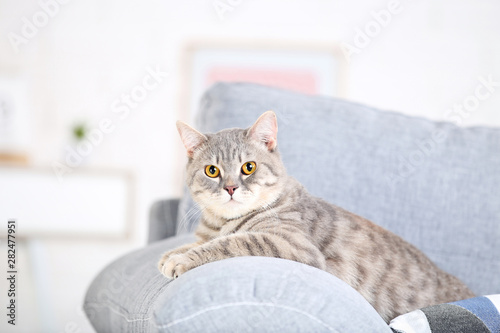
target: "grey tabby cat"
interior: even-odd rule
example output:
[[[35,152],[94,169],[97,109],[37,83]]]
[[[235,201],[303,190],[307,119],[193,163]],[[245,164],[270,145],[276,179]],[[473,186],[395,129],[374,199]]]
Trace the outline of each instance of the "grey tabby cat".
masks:
[[[169,278],[175,278],[187,271],[203,264],[236,256],[264,256],[282,258],[296,261],[322,269],[345,281],[363,295],[386,321],[417,308],[473,297],[473,293],[459,280],[438,268],[420,251],[396,235],[361,217],[310,195],[302,185],[287,174],[277,149],[277,118],[271,110],[261,116],[250,129],[227,129],[214,134],[202,134],[184,123],[178,122],[177,127],[188,154],[187,181],[192,197],[200,206],[203,212],[196,234],[198,241],[165,253],[158,264],[160,272]]]

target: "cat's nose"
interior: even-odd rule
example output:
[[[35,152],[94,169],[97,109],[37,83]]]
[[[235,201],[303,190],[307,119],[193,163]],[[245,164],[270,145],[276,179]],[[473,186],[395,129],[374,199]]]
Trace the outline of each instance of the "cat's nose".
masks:
[[[232,185],[230,186],[225,186],[224,188],[231,196],[235,193],[233,192],[239,187],[237,186]]]

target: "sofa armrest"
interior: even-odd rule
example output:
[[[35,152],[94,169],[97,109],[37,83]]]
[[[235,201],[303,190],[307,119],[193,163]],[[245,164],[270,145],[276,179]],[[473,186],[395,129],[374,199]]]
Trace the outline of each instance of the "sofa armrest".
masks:
[[[327,272],[294,261],[264,257],[238,257],[206,264],[187,272],[175,280],[170,280],[161,275],[156,267],[158,259],[164,251],[195,240],[192,234],[166,239],[124,256],[108,266],[92,283],[87,293],[84,305],[85,312],[97,332],[238,332],[380,332],[392,333],[389,327],[364,298],[347,284]]]
[[[176,235],[176,223],[180,199],[170,199],[168,200],[163,200],[155,202],[150,209],[149,222],[149,226],[148,243],[150,243]]]

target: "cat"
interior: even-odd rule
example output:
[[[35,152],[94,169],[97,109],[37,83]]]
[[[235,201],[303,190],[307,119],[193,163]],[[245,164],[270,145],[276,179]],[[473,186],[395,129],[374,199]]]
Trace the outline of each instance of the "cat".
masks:
[[[185,245],[164,254],[158,264],[160,272],[168,278],[176,278],[185,272],[198,266],[211,262],[237,256],[263,256],[289,259],[315,267],[333,274],[353,287],[370,303],[386,322],[401,314],[423,307],[474,297],[473,293],[458,279],[440,269],[419,250],[398,236],[363,218],[309,194],[299,182],[287,174],[277,149],[277,118],[274,112],[268,110],[249,129],[226,129],[214,134],[203,134],[182,122],[177,122],[177,128],[188,155],[187,170],[187,185],[194,200],[202,209],[201,220],[196,230],[197,242]]]

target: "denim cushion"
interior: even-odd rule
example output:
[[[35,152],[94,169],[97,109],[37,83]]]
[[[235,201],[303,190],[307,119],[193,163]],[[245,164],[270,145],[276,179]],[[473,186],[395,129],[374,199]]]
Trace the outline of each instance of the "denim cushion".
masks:
[[[93,280],[87,291],[83,307],[87,317],[97,332],[158,332],[151,315],[159,297],[163,292],[169,280],[162,276],[157,268],[157,263],[162,253],[186,243],[195,241],[193,235],[188,234],[157,242],[144,248],[125,255],[115,261],[102,270],[98,276]]]
[[[282,259],[262,257],[239,257],[210,263],[188,271],[176,280],[170,280],[161,275],[155,265],[163,252],[194,239],[193,235],[188,234],[161,241],[127,255],[113,262],[95,278],[87,293],[84,305],[85,312],[97,332],[116,332],[137,333],[160,332],[319,332],[370,332],[391,333],[389,327],[363,297],[344,282],[324,271],[296,262]]]
[[[382,111],[355,103],[326,97],[310,96],[254,84],[238,83],[219,83],[212,87],[203,98],[195,127],[203,132],[212,132],[231,127],[247,128],[265,111],[274,109],[278,118],[278,148],[290,175],[294,176],[313,194],[362,216],[396,233],[422,250],[443,269],[458,276],[478,294],[500,293],[500,129],[483,127],[462,128],[446,122],[437,122],[393,112]],[[199,214],[187,194],[181,201],[177,232],[181,233],[194,230]]]

